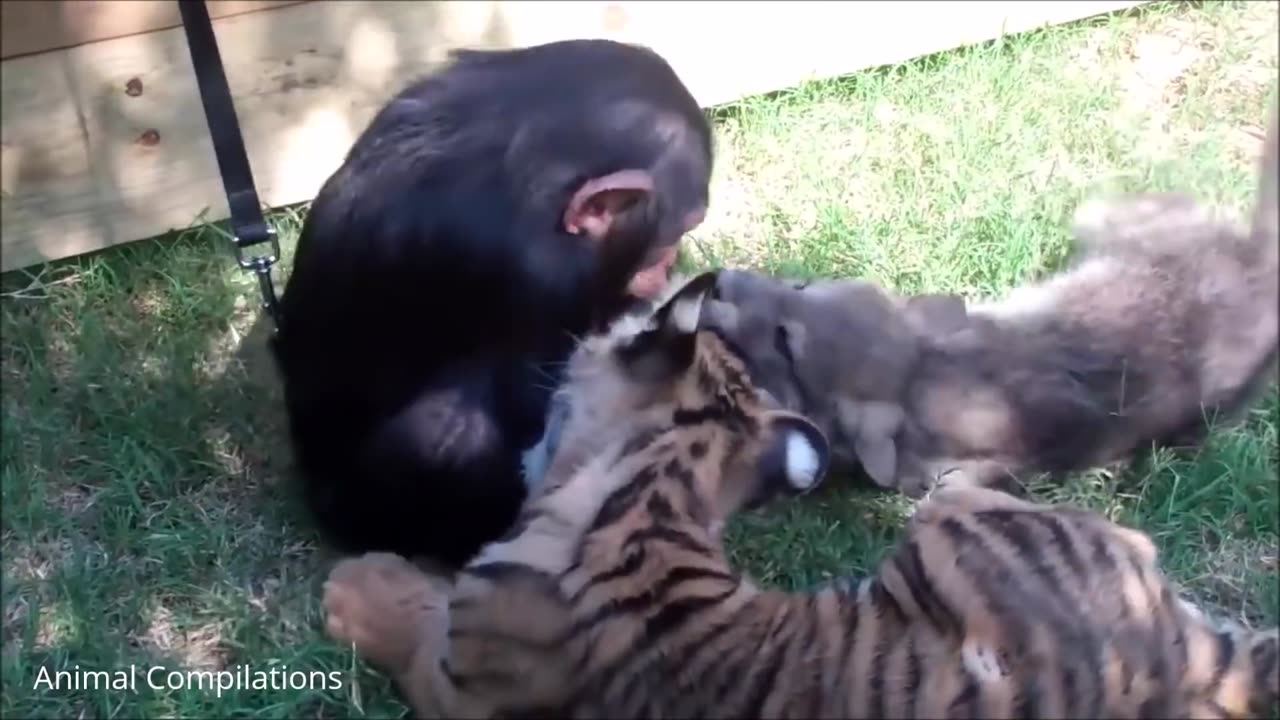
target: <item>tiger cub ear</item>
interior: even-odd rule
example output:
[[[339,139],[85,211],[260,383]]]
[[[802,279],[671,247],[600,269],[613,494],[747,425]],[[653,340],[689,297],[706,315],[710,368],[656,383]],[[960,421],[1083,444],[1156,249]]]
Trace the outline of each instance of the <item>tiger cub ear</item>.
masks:
[[[668,380],[688,369],[694,358],[696,347],[696,337],[704,300],[715,288],[717,272],[709,271],[694,277],[671,296],[669,300],[656,310],[643,330],[629,339],[616,350],[617,357],[628,371],[640,379],[650,381]]]
[[[789,494],[802,494],[814,489],[825,477],[829,466],[830,452],[829,443],[825,435],[813,422],[802,416],[792,413],[779,411],[771,414],[768,423],[768,444],[758,460],[758,468],[767,487]]]

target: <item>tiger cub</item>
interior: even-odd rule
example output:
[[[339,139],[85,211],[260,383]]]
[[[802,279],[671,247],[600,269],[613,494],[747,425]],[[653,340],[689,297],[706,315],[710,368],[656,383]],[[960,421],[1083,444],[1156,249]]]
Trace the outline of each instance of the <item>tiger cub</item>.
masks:
[[[434,717],[1116,717],[1250,717],[1265,714],[1280,694],[1280,635],[1215,624],[1179,600],[1158,569],[1155,548],[1146,536],[1084,511],[1036,505],[987,489],[942,486],[921,504],[897,545],[868,579],[839,581],[802,594],[759,588],[729,565],[720,536],[726,520],[780,492],[805,492],[824,478],[829,452],[825,438],[805,419],[761,404],[741,361],[712,332],[695,330],[699,305],[716,280],[710,273],[694,279],[639,328],[587,340],[570,360],[559,433],[545,477],[510,536],[489,546],[449,585],[390,555],[371,555],[341,563],[325,585],[329,633],[391,672],[418,715]]]

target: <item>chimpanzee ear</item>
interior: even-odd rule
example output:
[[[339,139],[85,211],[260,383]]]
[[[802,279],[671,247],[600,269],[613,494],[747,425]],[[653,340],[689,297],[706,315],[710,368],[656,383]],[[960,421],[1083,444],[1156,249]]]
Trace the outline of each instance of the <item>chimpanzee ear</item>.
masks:
[[[606,237],[618,216],[645,199],[654,191],[653,177],[645,170],[623,170],[605,176],[588,180],[573,195],[564,213],[563,224],[565,231],[571,234],[584,234],[597,241]]]
[[[670,379],[675,375],[688,369],[694,359],[696,348],[696,338],[703,302],[715,286],[716,272],[712,271],[697,275],[673,294],[669,300],[656,310],[643,330],[618,347],[617,352],[618,359],[635,375],[642,379],[653,381]]]

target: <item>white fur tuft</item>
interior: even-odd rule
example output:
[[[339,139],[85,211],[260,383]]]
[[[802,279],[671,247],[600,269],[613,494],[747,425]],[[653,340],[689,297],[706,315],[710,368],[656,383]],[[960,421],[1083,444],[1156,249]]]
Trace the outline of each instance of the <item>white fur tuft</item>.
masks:
[[[817,480],[821,462],[819,453],[807,435],[802,432],[796,431],[789,434],[786,442],[785,453],[785,466],[787,479],[794,488],[801,490],[806,490],[812,487]]]
[[[642,333],[658,329],[657,319],[654,314],[657,310],[668,302],[690,279],[676,272],[672,277],[660,296],[647,302],[644,311],[625,314],[613,322],[597,342],[609,346],[624,342]],[[588,342],[597,339],[589,337]]]
[[[962,644],[961,657],[963,667],[972,677],[982,683],[995,683],[1005,678],[1010,673],[1007,667],[1002,663],[997,649],[973,639],[968,639]]]

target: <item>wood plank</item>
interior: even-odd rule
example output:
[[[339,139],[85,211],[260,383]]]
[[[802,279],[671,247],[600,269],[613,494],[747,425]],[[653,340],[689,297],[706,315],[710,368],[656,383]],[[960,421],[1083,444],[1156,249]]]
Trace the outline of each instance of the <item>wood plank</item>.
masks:
[[[4,0],[0,5],[0,59],[14,57],[180,26],[181,17],[175,0]],[[210,17],[216,19],[294,4],[310,0],[210,0],[207,4]]]
[[[721,104],[746,95],[780,89],[809,78],[840,75],[1000,35],[1140,4],[1136,2],[848,2],[761,2],[727,5],[708,2],[310,2],[217,20],[215,25],[262,201],[274,207],[311,199],[373,114],[396,89],[440,63],[449,49],[460,46],[511,47],[571,37],[608,37],[644,43],[666,55],[703,105]],[[175,28],[7,60],[0,65],[1,270],[78,254],[188,226],[207,208],[209,220],[227,217],[226,204],[181,28]]]

